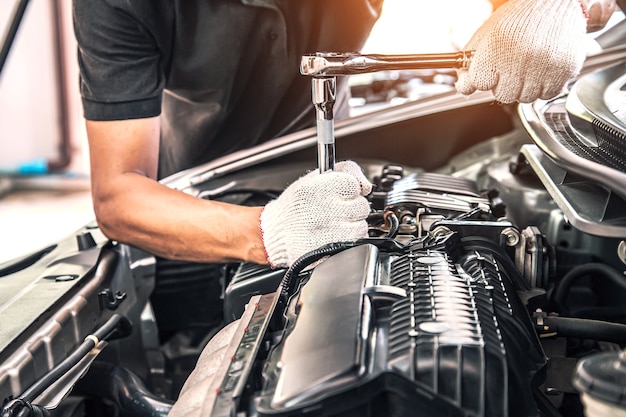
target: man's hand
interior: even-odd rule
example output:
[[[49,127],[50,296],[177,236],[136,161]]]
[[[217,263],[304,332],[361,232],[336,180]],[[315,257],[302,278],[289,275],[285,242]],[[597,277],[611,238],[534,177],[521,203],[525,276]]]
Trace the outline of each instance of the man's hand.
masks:
[[[369,204],[364,197],[371,192],[372,186],[356,163],[349,161],[337,163],[334,171],[321,174],[315,171],[303,176],[288,187],[279,198],[268,203],[261,215],[261,226],[264,244],[269,262],[274,267],[287,267],[302,255],[325,244],[341,241],[350,241],[368,236],[366,219],[370,211]]]
[[[531,102],[539,98],[548,99],[560,93],[568,81],[579,73],[586,56],[584,44],[587,22],[585,3],[589,1],[569,0],[510,0],[496,10],[492,16],[478,29],[464,49],[475,50],[469,69],[458,70],[457,90],[463,94],[470,94],[477,90],[492,91],[496,99],[502,103],[521,102]]]

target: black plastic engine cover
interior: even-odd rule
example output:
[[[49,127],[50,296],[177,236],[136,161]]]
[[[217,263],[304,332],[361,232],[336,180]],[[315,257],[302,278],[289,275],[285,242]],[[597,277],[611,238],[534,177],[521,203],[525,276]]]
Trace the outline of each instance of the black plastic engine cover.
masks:
[[[531,416],[540,414],[534,398],[539,381],[533,380],[546,361],[527,312],[517,296],[513,282],[516,272],[496,245],[468,244],[453,236],[435,241],[413,243],[402,253],[385,253],[370,244],[352,248],[330,258],[315,267],[308,280],[289,302],[284,310],[274,312],[284,325],[279,341],[259,364],[262,386],[247,399],[239,398],[238,410],[255,410],[251,414],[265,415],[357,416],[368,415],[405,416]]]

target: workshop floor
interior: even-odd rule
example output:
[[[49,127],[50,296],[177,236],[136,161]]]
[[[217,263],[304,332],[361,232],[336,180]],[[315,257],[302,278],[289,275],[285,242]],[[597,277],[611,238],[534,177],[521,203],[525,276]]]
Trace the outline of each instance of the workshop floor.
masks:
[[[29,184],[16,187],[0,196],[0,264],[33,252],[65,238],[94,219],[88,183],[83,180],[77,180],[40,184]]]

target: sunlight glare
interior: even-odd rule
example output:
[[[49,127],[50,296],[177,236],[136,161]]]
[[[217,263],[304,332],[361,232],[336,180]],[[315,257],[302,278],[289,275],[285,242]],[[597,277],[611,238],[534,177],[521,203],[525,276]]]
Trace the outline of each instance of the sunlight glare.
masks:
[[[397,54],[405,54],[443,52],[448,52],[461,49],[480,25],[488,18],[492,11],[491,3],[487,0],[385,0],[381,17],[374,27],[370,36],[362,51],[364,53]]]

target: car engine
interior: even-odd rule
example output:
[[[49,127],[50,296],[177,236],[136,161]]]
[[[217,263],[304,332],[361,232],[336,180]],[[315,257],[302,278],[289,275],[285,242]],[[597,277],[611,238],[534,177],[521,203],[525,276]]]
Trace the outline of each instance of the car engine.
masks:
[[[254,311],[245,337],[280,334],[269,350],[255,353],[266,358],[258,374],[238,371],[248,354],[241,343],[228,370],[220,386],[214,415],[234,415],[238,410],[229,398],[243,395],[236,390],[243,378],[250,385],[263,387],[254,397],[255,415],[411,415],[414,410],[428,410],[428,415],[534,415],[538,408],[533,395],[539,384],[537,376],[546,360],[530,317],[518,294],[524,294],[525,298],[545,297],[545,293],[535,294],[516,268],[511,255],[526,243],[511,222],[493,217],[491,206],[503,203],[478,192],[474,182],[426,172],[402,177],[399,167],[386,167],[377,184],[391,183],[389,192],[376,192],[371,199],[384,201],[383,215],[372,215],[372,232],[385,234],[353,244],[324,246],[287,272],[272,309],[279,315]],[[304,267],[330,255],[310,272],[302,272]],[[246,279],[233,278],[235,282],[245,284],[252,272],[242,265]],[[256,270],[256,278],[260,280],[266,271]],[[259,337],[257,349],[262,349],[265,340]],[[401,178],[394,182],[386,181],[397,175]]]
[[[106,239],[90,224],[63,242],[1,267],[0,396],[3,400],[2,417],[35,415],[210,416],[579,416],[624,411],[626,325],[624,264],[626,260],[626,122],[624,115],[624,48],[588,61],[586,72],[567,95],[519,107],[493,104],[487,95],[476,94],[469,100],[449,93],[337,123],[337,154],[357,161],[375,186],[370,196],[369,237],[357,241],[331,243],[305,255],[287,270],[246,263],[211,265],[167,261]],[[315,132],[304,131],[171,177],[164,183],[196,197],[247,205],[263,205],[310,167],[314,157]],[[220,328],[233,321],[236,329],[211,377],[188,382],[204,393],[191,403],[175,400],[193,368],[206,366],[199,354]]]

